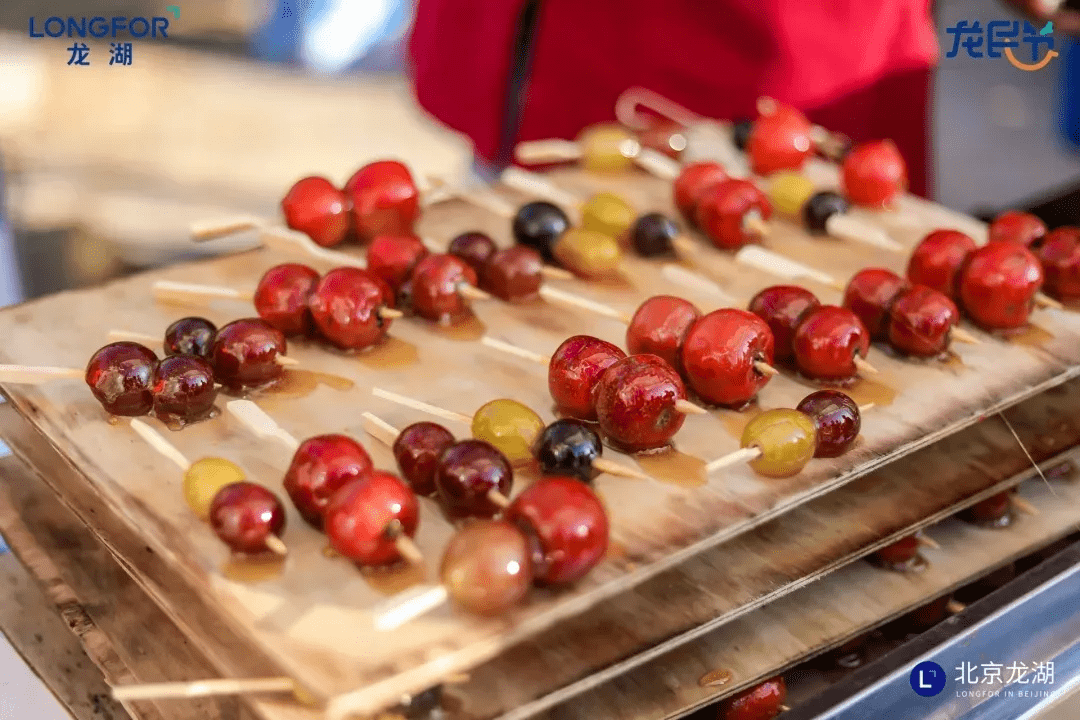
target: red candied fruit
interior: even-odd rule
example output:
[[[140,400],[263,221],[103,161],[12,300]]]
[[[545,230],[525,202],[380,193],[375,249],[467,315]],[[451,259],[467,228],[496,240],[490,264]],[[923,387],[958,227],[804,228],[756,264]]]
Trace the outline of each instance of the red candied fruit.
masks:
[[[312,293],[320,278],[319,273],[309,266],[296,263],[287,263],[272,267],[264,273],[259,282],[254,297],[254,305],[259,317],[288,336],[309,334],[313,327],[308,303]]]
[[[682,372],[681,352],[683,343],[690,328],[701,316],[701,311],[689,301],[673,296],[661,295],[648,298],[635,312],[627,329],[626,342],[628,351],[633,355],[648,354],[659,356],[678,372]]]
[[[324,247],[331,247],[341,243],[347,236],[351,226],[350,205],[348,195],[337,188],[325,178],[312,176],[303,178],[296,182],[281,201],[281,206],[286,224],[289,228],[305,233],[317,244]]]
[[[656,355],[629,355],[610,366],[600,378],[595,391],[596,410],[601,431],[614,444],[627,451],[643,451],[667,446],[684,423],[685,416],[676,406],[677,401],[686,399],[685,387],[677,372],[665,361]]]
[[[560,345],[552,356],[549,365],[548,380],[549,390],[558,410],[571,417],[584,420],[596,420],[597,416],[594,401],[594,389],[605,371],[612,365],[627,356],[621,349],[610,343],[591,336],[577,335],[569,338]]]

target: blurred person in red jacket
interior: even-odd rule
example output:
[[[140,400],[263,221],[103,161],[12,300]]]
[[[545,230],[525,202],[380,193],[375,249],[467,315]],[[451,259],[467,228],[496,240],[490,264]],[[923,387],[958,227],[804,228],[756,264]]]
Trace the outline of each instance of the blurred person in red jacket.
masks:
[[[442,122],[472,138],[479,162],[499,169],[510,163],[516,142],[558,137],[574,138],[585,125],[612,121],[615,100],[628,88],[640,85],[705,116],[726,119],[756,116],[755,99],[765,95],[803,110],[813,122],[859,141],[892,138],[907,161],[911,192],[928,194],[930,79],[939,53],[929,0],[665,0],[419,0],[410,45],[416,92],[420,104]],[[1078,26],[1076,12],[1059,13],[1056,0],[1004,0],[1036,21],[1050,19],[1069,32]]]

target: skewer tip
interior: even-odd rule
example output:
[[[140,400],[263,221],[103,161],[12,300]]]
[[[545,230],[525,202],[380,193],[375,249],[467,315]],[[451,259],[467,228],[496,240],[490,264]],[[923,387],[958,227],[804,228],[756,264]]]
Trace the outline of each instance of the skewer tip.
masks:
[[[284,542],[276,535],[272,534],[267,537],[265,542],[267,549],[276,554],[283,557],[288,554],[288,549]]]
[[[464,297],[470,300],[477,301],[484,301],[492,299],[492,296],[488,293],[472,285],[463,282],[458,285],[458,292]]]
[[[855,354],[853,361],[859,373],[862,374],[876,375],[880,372],[870,363],[859,355]]]
[[[284,355],[277,355],[275,358],[275,363],[281,366],[286,367],[290,367],[300,365],[300,361],[297,360]]]
[[[694,414],[701,415],[708,414],[709,411],[687,400],[680,399],[675,401],[675,406],[678,411],[685,414]]]
[[[1035,302],[1038,307],[1060,310],[1064,310],[1064,305],[1060,302],[1048,296],[1041,292],[1035,294]]]
[[[755,361],[754,366],[757,371],[765,375],[772,376],[778,375],[779,371],[774,367],[762,361]]]
[[[377,312],[378,316],[382,319],[398,319],[404,317],[405,313],[395,309],[387,307],[380,307]]]
[[[972,333],[964,329],[957,326],[954,326],[951,330],[951,338],[959,342],[967,344],[981,344],[982,341]]]
[[[1036,516],[1041,514],[1038,508],[1033,505],[1025,499],[1013,494],[1011,500],[1012,504],[1022,513],[1027,515]]]

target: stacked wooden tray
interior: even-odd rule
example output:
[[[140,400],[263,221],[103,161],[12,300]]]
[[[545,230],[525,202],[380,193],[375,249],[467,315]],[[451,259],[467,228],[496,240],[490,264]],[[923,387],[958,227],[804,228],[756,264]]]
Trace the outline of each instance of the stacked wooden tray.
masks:
[[[49,484],[222,673],[235,676],[290,675],[333,708],[373,712],[463,671],[474,670],[471,717],[544,709],[802,585],[879,544],[1018,479],[1027,461],[1010,432],[995,419],[959,436],[957,432],[1001,410],[1071,380],[1080,369],[1080,316],[1067,311],[1039,311],[1030,329],[1007,340],[980,333],[982,344],[957,347],[949,362],[898,359],[879,348],[869,357],[882,373],[849,389],[859,403],[874,402],[856,448],[837,460],[816,460],[794,479],[768,481],[740,465],[706,478],[703,463],[735,448],[749,414],[723,410],[688,418],[672,453],[640,461],[655,482],[601,476],[596,486],[612,517],[612,544],[607,559],[575,588],[559,593],[536,592],[527,607],[507,617],[482,621],[441,609],[387,635],[372,628],[372,608],[389,594],[425,578],[420,571],[366,574],[321,552],[326,541],[290,510],[286,537],[291,553],[280,574],[256,578],[237,564],[183,503],[179,474],[121,422],[110,421],[80,382],[2,388],[22,419],[4,429],[4,438]],[[291,343],[290,355],[302,363],[281,388],[252,398],[296,437],[339,431],[363,437],[359,414],[367,409],[400,427],[424,416],[372,397],[372,386],[398,391],[467,415],[488,399],[511,396],[553,419],[545,369],[479,345],[482,333],[546,354],[570,334],[587,333],[621,344],[626,329],[616,321],[541,303],[514,306],[494,301],[475,305],[476,320],[445,329],[412,319],[394,321],[389,343],[358,355],[344,355],[312,343]],[[253,314],[252,308],[229,300],[198,308],[153,304],[149,287],[159,278],[251,289],[268,266],[300,257],[259,250],[137,276],[91,290],[64,293],[0,312],[1,361],[19,364],[81,366],[113,328],[156,334],[177,317],[198,313],[220,322]],[[683,264],[718,284],[718,290],[672,282],[656,262],[627,257],[622,283],[566,281],[559,286],[629,312],[653,293],[682,295],[706,310],[727,304],[741,306],[759,289],[783,281],[704,245]],[[289,458],[286,448],[256,440],[226,414],[169,436],[187,457],[222,456],[241,464],[252,479],[276,489]],[[797,226],[779,222],[765,244],[773,250],[827,272],[842,282],[862,266],[886,266],[902,272],[906,258],[831,239],[810,238]],[[1069,413],[1072,385],[1064,393],[1042,397],[1015,423],[1035,456],[1043,460],[1080,440]],[[886,228],[909,248],[931,229],[950,226],[984,237],[979,223],[925,202],[906,197],[897,212],[863,215]],[[672,211],[668,183],[640,174],[608,179],[565,169],[552,177],[583,196],[602,188],[623,194],[642,211]],[[483,229],[504,244],[509,241],[507,222],[462,202],[433,206],[422,219],[420,233],[443,243],[462,230]],[[452,528],[433,504],[424,502],[419,537],[429,580]],[[773,379],[759,396],[758,408],[793,407],[813,386],[789,373]],[[257,702],[252,706],[267,718],[301,717],[317,712],[286,703]],[[379,467],[393,469],[392,456],[379,442],[364,440]],[[891,463],[939,440],[942,448],[901,465]],[[816,165],[809,171],[823,187],[836,181],[831,168]],[[826,303],[839,301],[838,290],[807,282]],[[761,668],[737,672],[732,687],[755,679]],[[533,480],[526,471],[517,478],[518,489]]]

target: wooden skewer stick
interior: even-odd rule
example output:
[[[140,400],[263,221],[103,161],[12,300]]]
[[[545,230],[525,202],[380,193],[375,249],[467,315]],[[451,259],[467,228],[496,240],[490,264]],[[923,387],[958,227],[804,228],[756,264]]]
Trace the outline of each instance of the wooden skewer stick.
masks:
[[[981,340],[977,336],[966,330],[957,326],[953,326],[950,331],[952,339],[965,344],[981,344]]]
[[[764,237],[770,235],[771,229],[769,225],[756,210],[752,210],[744,215],[742,222],[743,229]]]
[[[702,292],[711,294],[716,296],[718,300],[725,304],[734,304],[739,301],[733,296],[724,291],[716,282],[700,274],[673,263],[666,263],[661,268],[661,274],[668,280]]]
[[[550,357],[529,350],[485,335],[480,339],[480,343],[484,345],[508,354],[514,355],[546,367],[550,362]]]
[[[266,547],[274,553],[280,556],[286,556],[288,553],[287,545],[277,536],[273,534],[269,534],[265,540]]]
[[[476,301],[482,301],[491,300],[492,296],[488,293],[479,289],[474,286],[464,282],[460,282],[457,286],[458,293],[469,300]]]
[[[443,585],[425,585],[409,589],[395,595],[373,609],[375,629],[379,631],[390,631],[398,628],[416,618],[441,606],[449,600],[448,592]]]
[[[182,452],[151,426],[143,420],[135,418],[130,421],[131,429],[160,454],[174,463],[183,472],[187,472],[192,463],[184,456]]]
[[[853,361],[860,374],[879,374],[878,370],[866,360],[859,355],[855,354]]]
[[[904,247],[890,237],[882,230],[859,219],[843,213],[835,213],[826,220],[825,230],[828,235],[844,240],[858,242],[869,246],[894,252],[904,252]]]
[[[1035,294],[1035,304],[1039,307],[1060,310],[1064,310],[1064,305],[1060,302],[1048,296],[1041,292]]]
[[[919,544],[928,548],[936,550],[940,549],[941,546],[935,541],[933,539],[922,534],[916,535],[916,537]]]
[[[227,299],[249,302],[253,301],[254,293],[250,291],[244,291],[233,288],[220,286],[213,286],[164,280],[158,280],[152,284],[152,293],[156,300],[174,300],[189,301],[193,299],[200,300]]]
[[[641,147],[634,158],[636,164],[640,167],[656,177],[674,181],[681,174],[681,167],[680,163],[664,154],[650,148]]]
[[[681,255],[694,255],[698,253],[702,250],[702,245],[691,238],[685,235],[680,234],[671,239],[671,243],[676,252]]]
[[[371,393],[375,396],[403,406],[412,408],[443,419],[463,423],[471,426],[472,421],[471,417],[442,408],[389,391],[374,386]]]
[[[681,399],[675,401],[675,406],[678,411],[684,414],[690,414],[699,415],[708,414],[708,410],[702,408],[687,400]]]
[[[162,280],[153,282],[152,293],[156,300],[177,300],[181,301],[227,299],[252,302],[254,298],[254,292],[241,290],[223,286],[215,286]],[[490,295],[463,283],[458,289],[465,295],[477,299],[490,299]],[[387,307],[381,307],[377,310],[379,317],[386,319],[397,319],[405,316],[403,312]]]
[[[739,449],[706,464],[705,469],[706,474],[738,464],[742,462],[748,462],[759,458],[762,454],[762,450],[757,447],[748,447]]]
[[[624,313],[604,304],[546,285],[540,288],[539,293],[541,297],[547,301],[583,309],[598,315],[615,319],[629,324],[631,318]]]
[[[260,237],[264,246],[269,248],[286,252],[292,252],[298,250],[311,257],[339,266],[345,266],[363,268],[367,267],[366,259],[343,252],[331,250],[318,245],[305,234],[288,228],[264,226],[261,230]]]
[[[784,705],[779,705],[778,708],[781,713],[786,712],[791,710],[792,709],[788,706]]]
[[[224,218],[216,218],[193,223],[190,227],[190,234],[193,240],[197,242],[209,241],[253,229],[263,227],[266,222],[262,219],[248,214]]]
[[[61,379],[85,379],[85,369],[41,366],[7,365],[0,365],[0,383],[23,384],[42,384]]]
[[[510,504],[510,500],[502,493],[498,489],[492,488],[487,494],[487,499],[495,505],[501,508],[507,508]]]
[[[275,678],[225,679],[215,679],[185,682],[171,682],[136,684],[113,687],[112,694],[115,700],[122,701],[156,700],[263,693],[295,693],[296,687],[292,678],[280,677]]]
[[[867,403],[863,405],[858,406],[859,411],[860,415],[874,408],[877,403],[870,402],[872,403]]]
[[[253,402],[249,400],[233,400],[226,403],[226,409],[231,414],[250,432],[260,438],[274,438],[286,445],[292,452],[299,448],[300,443],[296,438],[278,425],[275,421]]]
[[[946,603],[946,609],[949,613],[956,614],[961,612],[966,609],[967,606],[964,603],[951,599]]]
[[[1025,499],[1014,494],[1011,498],[1011,502],[1015,506],[1017,510],[1026,515],[1037,516],[1041,514],[1038,508]]]
[[[524,194],[533,195],[556,204],[565,211],[576,212],[580,205],[580,201],[578,197],[562,189],[543,175],[514,167],[509,167],[500,174],[500,181],[507,186]],[[572,222],[576,224],[581,220],[572,218]]]
[[[413,540],[405,533],[400,521],[395,519],[388,524],[384,531],[388,537],[392,538],[399,553],[405,561],[412,565],[418,565],[423,563],[423,555]]]
[[[520,143],[516,146],[514,154],[517,161],[527,165],[574,161],[581,159],[582,155],[582,148],[577,142],[560,139],[549,139]]]
[[[765,375],[774,376],[780,374],[777,369],[763,361],[755,361],[754,364],[755,369]]]
[[[736,262],[755,268],[772,275],[792,280],[806,278],[840,291],[844,291],[844,286],[831,276],[801,263],[757,245],[751,244],[743,247],[733,256]]]
[[[397,439],[399,432],[396,428],[372,413],[364,411],[361,415],[363,422],[364,430],[388,447],[393,447]]]

